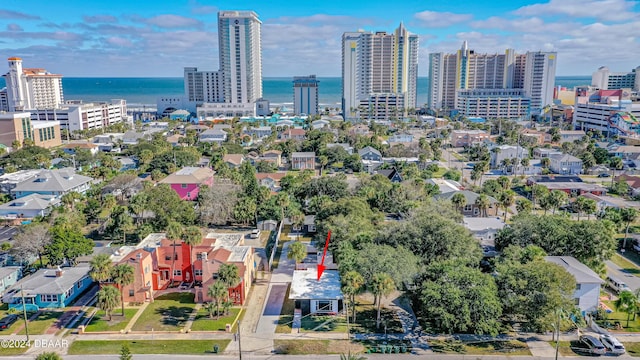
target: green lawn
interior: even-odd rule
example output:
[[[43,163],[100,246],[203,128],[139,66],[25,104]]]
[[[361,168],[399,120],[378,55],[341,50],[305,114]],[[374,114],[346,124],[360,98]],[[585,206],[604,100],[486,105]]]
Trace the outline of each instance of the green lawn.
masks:
[[[274,269],[278,268],[280,256],[281,256],[283,248],[283,244],[287,241],[289,241],[288,237],[285,238],[285,234],[281,232],[281,236],[278,242],[278,247],[276,248],[276,252],[273,259],[272,265],[272,269]]]
[[[464,343],[460,341],[438,340],[433,340],[428,343],[434,352],[452,354],[483,355],[521,355],[530,356],[531,354],[525,342],[516,340],[502,341],[492,341],[469,343]]]
[[[155,299],[153,303],[150,303],[138,319],[133,327],[133,331],[149,331],[153,329],[155,331],[178,331],[183,328],[195,306],[194,299],[194,294],[190,293],[170,293]]]
[[[301,332],[310,332],[314,331],[325,332],[339,332],[346,333],[347,329],[346,324],[346,318],[343,316],[326,316],[316,315],[312,316],[307,316],[301,319]]]
[[[583,355],[573,351],[571,347],[579,347],[581,346],[579,341],[578,340],[570,341],[561,341],[563,340],[559,341],[558,353],[562,356],[570,356]],[[556,345],[556,341],[549,341],[548,343],[555,349]]]
[[[635,264],[633,262],[626,258],[626,254],[623,256],[617,253],[612,256],[611,261],[622,268],[626,273],[632,274],[636,276],[640,276],[640,268]]]
[[[135,354],[212,354],[214,344],[218,344],[220,353],[224,350],[230,341],[227,339],[218,339],[214,340],[137,340],[133,341],[129,340],[107,340],[89,341],[77,340],[72,343],[68,350],[68,354],[73,355],[115,354],[119,354],[123,344],[127,344],[131,352]]]
[[[103,310],[98,310],[98,311],[84,330],[87,332],[118,331],[123,330],[138,310],[138,308],[125,308],[125,316],[121,316],[121,309],[116,309],[113,313],[111,322],[108,317]]]
[[[46,330],[54,324],[64,312],[62,311],[43,311],[38,317],[38,318],[28,323],[29,335],[39,335],[44,334]],[[27,334],[24,327],[17,334],[21,335]],[[24,322],[17,321],[15,325],[19,323],[24,325]]]
[[[226,331],[226,324],[231,324],[235,329],[235,325],[234,321],[241,309],[239,308],[231,308],[228,316],[222,316],[218,319],[215,315],[213,319],[210,318],[207,309],[201,308],[197,313],[196,317],[191,327],[192,331]],[[222,308],[219,310],[222,312]]]
[[[602,302],[607,305],[614,312],[606,314],[606,319],[601,319],[597,320],[598,325],[602,326],[609,329],[613,334],[617,331],[614,327],[615,322],[619,322],[623,329],[620,331],[627,332],[640,332],[640,317],[636,317],[635,321],[633,320],[633,316],[632,314],[629,321],[629,325],[627,328],[627,314],[623,312],[619,312],[615,311],[615,306],[613,305],[613,301],[608,301],[606,300]],[[606,326],[607,323],[610,326]]]
[[[386,324],[386,333],[390,334],[403,332],[402,325],[396,313],[383,307],[381,310],[381,319],[382,323],[379,328],[376,328],[376,324],[377,312],[376,307],[371,304],[363,304],[361,303],[356,306],[356,323],[349,325],[353,328],[350,331],[360,333],[384,333],[385,329],[384,327]]]
[[[344,354],[351,352],[352,354],[364,352],[365,349],[363,345],[359,343],[353,343],[347,340],[280,340],[276,339],[274,342],[274,352],[278,354],[298,355],[317,354]]]
[[[20,348],[0,348],[0,357],[7,356],[12,356],[24,354],[29,348],[27,347],[24,347]]]
[[[444,167],[440,167],[439,166],[438,171],[434,172],[432,175],[433,178],[442,178],[444,174],[448,171],[448,169]]]
[[[630,342],[624,342],[623,344],[628,354],[635,357],[639,357],[640,355],[640,343],[634,342],[628,343]]]

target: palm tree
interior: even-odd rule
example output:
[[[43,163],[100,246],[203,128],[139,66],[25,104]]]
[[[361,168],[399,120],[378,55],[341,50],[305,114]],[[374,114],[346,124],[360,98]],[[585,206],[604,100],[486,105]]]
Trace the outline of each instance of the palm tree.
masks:
[[[609,166],[612,171],[611,184],[611,186],[613,186],[615,177],[615,171],[617,170],[621,170],[624,166],[622,159],[619,157],[614,157],[610,159]]]
[[[238,267],[234,264],[222,264],[219,269],[218,275],[219,279],[227,288],[227,289],[236,287],[240,283],[241,279],[239,273]],[[227,300],[229,300],[229,295],[227,291]]]
[[[134,267],[128,264],[120,264],[113,267],[111,276],[115,284],[117,284],[120,291],[120,300],[122,308],[122,314],[124,317],[124,287],[133,283],[135,279],[134,274]]]
[[[166,233],[166,238],[173,240],[173,252],[171,270],[170,276],[171,282],[173,282],[175,270],[175,261],[177,256],[176,253],[176,240],[181,238],[184,230],[181,224],[175,221],[171,221],[167,224]]]
[[[196,226],[189,226],[183,231],[182,238],[183,242],[190,246],[190,256],[191,272],[192,282],[195,281],[195,277],[193,255],[193,246],[196,246],[202,243],[202,234],[200,229]]]
[[[305,216],[301,211],[297,210],[296,211],[291,213],[289,217],[291,223],[293,227],[301,229],[304,224]],[[301,231],[301,230],[297,232],[298,237]]]
[[[97,296],[97,307],[104,311],[109,318],[109,322],[112,320],[112,313],[114,309],[118,307],[120,300],[118,289],[112,286],[104,286],[98,291]]]
[[[371,290],[375,297],[377,304],[377,309],[376,328],[379,329],[381,322],[381,314],[382,298],[390,294],[396,289],[395,284],[393,280],[388,274],[384,273],[376,273],[373,277],[371,285]]]
[[[106,254],[99,254],[90,260],[90,270],[89,274],[92,279],[100,284],[108,280],[111,276],[112,272],[113,264],[110,259],[110,256]]]
[[[489,198],[486,194],[481,194],[476,198],[475,203],[476,207],[480,209],[482,218],[483,217],[487,217],[487,210],[491,204],[491,202]]]
[[[511,186],[511,179],[506,176],[503,175],[503,176],[498,177],[497,181],[503,189],[504,190],[508,190]]]
[[[228,290],[225,285],[222,281],[217,281],[210,285],[208,289],[208,294],[213,300],[215,304],[217,318],[219,319],[220,312],[219,311],[219,307],[221,303],[225,297],[225,295],[228,296]],[[212,319],[212,315],[210,311],[210,316]]]
[[[289,249],[287,254],[287,258],[289,259],[293,259],[295,262],[295,267],[297,270],[297,265],[305,258],[307,254],[307,250],[306,245],[299,241],[295,241],[289,245]]]
[[[342,279],[343,281],[343,285],[342,289],[343,293],[347,295],[348,301],[352,305],[353,319],[355,323],[356,319],[355,296],[362,291],[364,284],[364,278],[359,272],[355,271],[348,271]],[[349,315],[347,312],[347,318]]]
[[[526,168],[530,165],[530,159],[527,157],[521,159],[521,165],[523,166],[522,175],[524,175],[525,169]]]
[[[464,207],[465,206],[467,201],[466,198],[463,193],[459,192],[452,196],[451,201],[456,208],[457,211],[461,211]]]
[[[552,209],[552,213],[555,214],[556,209],[560,208],[566,201],[568,197],[567,194],[563,191],[557,190],[553,190],[546,196],[546,200],[549,204]]]
[[[626,224],[625,232],[625,236],[623,242],[623,247],[621,248],[625,249],[626,247],[626,242],[628,235],[629,227],[631,222],[635,221],[638,215],[638,211],[634,208],[622,208],[621,211],[621,215],[622,219]]]
[[[508,207],[512,206],[515,200],[515,192],[511,190],[507,190],[500,193],[499,198],[500,205],[503,207],[504,211],[504,220],[506,223],[507,217],[507,211]]]
[[[541,159],[541,164],[544,169],[548,169],[550,165],[550,159],[551,158],[545,157]]]
[[[631,291],[625,290],[620,293],[618,299],[614,301],[613,305],[617,311],[622,312],[627,312],[627,318],[626,327],[629,328],[629,322],[631,314],[635,313],[637,309],[637,303],[638,299]]]

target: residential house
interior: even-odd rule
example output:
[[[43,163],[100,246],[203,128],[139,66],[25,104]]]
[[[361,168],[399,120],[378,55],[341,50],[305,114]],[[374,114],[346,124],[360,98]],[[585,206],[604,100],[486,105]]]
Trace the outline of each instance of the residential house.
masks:
[[[9,288],[17,282],[22,276],[22,267],[18,266],[9,266],[5,267],[0,267],[0,294],[3,294],[5,290]]]
[[[279,172],[277,173],[256,173],[255,176],[259,184],[259,185],[267,187],[270,191],[276,192],[280,190],[280,183],[281,179],[287,175],[286,172]]]
[[[608,208],[622,209],[623,208],[636,208],[638,211],[640,206],[638,202],[625,200],[624,198],[602,195],[600,196],[589,193],[584,194],[579,196],[594,200],[596,203],[596,214]]]
[[[280,139],[285,140],[292,140],[301,141],[305,140],[306,132],[304,129],[290,128],[281,133],[280,135]]]
[[[445,194],[443,193],[454,192],[459,191],[463,189],[462,185],[454,180],[450,180],[437,178],[426,179],[425,183],[434,185],[438,187],[440,193]]]
[[[212,128],[216,130],[227,130],[232,131],[233,128],[232,125],[228,124],[214,124]]]
[[[370,146],[363,147],[365,148],[359,150],[358,153],[359,154],[361,159],[364,160],[382,162],[382,154],[376,149]]]
[[[453,130],[451,133],[451,143],[453,147],[469,147],[473,145],[490,139],[490,133],[480,130]]]
[[[136,170],[138,167],[138,163],[136,159],[129,157],[119,157],[117,160],[119,161],[121,165],[119,171],[122,172],[130,170]]]
[[[388,178],[391,182],[396,183],[402,182],[404,180],[403,179],[399,171],[394,167],[390,168],[392,169],[388,169],[376,170],[376,174],[379,174],[384,176]]]
[[[626,174],[622,174],[616,177],[615,176],[614,181],[618,182],[623,181],[627,183],[629,185],[631,193],[634,197],[640,194],[640,176],[630,175]]]
[[[326,128],[330,127],[330,121],[322,119],[318,120],[316,120],[311,123],[312,130],[313,129],[317,129]]]
[[[37,175],[18,184],[10,191],[14,198],[20,198],[31,194],[52,195],[58,198],[69,192],[77,192],[83,194],[88,190],[93,179],[89,177],[81,175],[75,173],[74,169],[68,168],[56,170],[40,170]]]
[[[546,256],[544,260],[558,265],[562,267],[575,278],[576,284],[576,289],[573,295],[575,302],[582,314],[594,312],[599,309],[601,287],[604,282],[597,273],[573,257],[569,256]]]
[[[258,161],[263,161],[271,163],[274,163],[279,168],[282,164],[282,151],[278,150],[268,150],[263,153],[261,157],[259,157]]]
[[[11,173],[6,173],[0,176],[0,193],[10,194],[12,189],[13,189],[19,184],[33,178],[40,173],[41,170],[37,169],[30,170],[21,170]]]
[[[131,146],[136,145],[138,144],[140,140],[150,140],[152,137],[151,133],[147,132],[132,131],[128,131],[123,134],[122,140],[122,144],[125,146]]]
[[[37,311],[48,308],[63,308],[69,306],[77,297],[91,286],[93,282],[89,275],[90,266],[77,266],[52,269],[41,269],[29,276],[21,279],[7,290],[3,298],[3,302],[9,304],[9,309],[21,310],[23,302],[22,294],[24,294],[24,303],[27,311]]]
[[[16,199],[4,204],[0,205],[0,219],[14,219],[18,221],[28,219],[32,219],[39,216],[42,217],[47,216],[53,208],[60,204],[60,199],[52,195],[31,194],[26,196]]]
[[[535,176],[527,178],[527,185],[532,186],[530,185],[538,184],[546,187],[549,191],[556,190],[564,191],[566,193],[570,196],[577,196],[588,193],[596,195],[602,195],[606,194],[607,189],[599,184],[583,182],[580,177],[573,175],[561,175],[559,176]]]
[[[168,143],[175,147],[179,146],[183,146],[184,144],[179,141],[184,138],[185,138],[185,135],[179,134],[175,134],[168,136],[166,139]]]
[[[211,187],[213,184],[214,171],[209,168],[203,167],[185,167],[170,175],[160,181],[161,184],[169,184],[172,189],[179,195],[182,200],[196,200],[198,196],[200,188],[204,185]]]
[[[505,224],[500,217],[463,217],[463,224],[479,242],[485,257],[492,257],[497,255],[495,248],[495,239],[498,232],[504,228]]]
[[[373,134],[370,130],[368,125],[364,124],[357,124],[350,128],[348,132],[349,132],[349,134],[353,136],[357,135],[366,136],[370,136]]]
[[[546,142],[550,142],[551,138],[551,135],[547,133],[533,129],[525,128],[520,133],[523,139],[528,139],[526,138],[532,139],[532,143],[535,145],[542,145]]]
[[[353,154],[355,148],[348,143],[328,143],[326,146],[328,149],[336,147],[340,147],[344,149],[349,155]]]
[[[536,159],[540,159],[544,158],[549,157],[552,155],[563,154],[562,152],[556,149],[550,148],[546,148],[538,147],[533,150],[533,157]]]
[[[240,167],[245,160],[244,155],[242,154],[227,154],[223,156],[223,161],[231,168],[236,168]]]
[[[209,129],[204,131],[199,134],[199,141],[202,142],[212,142],[221,143],[227,140],[228,133],[226,131],[222,130]]]
[[[302,315],[315,314],[334,315],[340,312],[342,308],[343,295],[341,291],[341,284],[339,274],[337,270],[325,270],[319,280],[317,278],[317,267],[310,267],[303,270],[294,270],[288,299],[295,300],[295,309],[301,309]]]
[[[303,220],[302,224],[293,224],[290,218],[284,218],[284,225],[291,226],[292,232],[301,232],[307,234],[312,234],[316,232],[315,215],[306,215]]]
[[[199,134],[211,128],[207,127],[209,126],[203,125],[196,124],[192,125],[186,126],[185,130],[188,131],[192,130]],[[216,130],[220,130],[222,129],[218,129]]]
[[[560,143],[571,142],[573,142],[577,140],[581,140],[587,134],[583,131],[579,130],[565,130],[559,132],[560,138]]]
[[[517,163],[516,166],[520,166],[520,160],[529,155],[528,150],[520,146],[506,145],[494,146],[490,151],[491,155],[490,164],[492,168],[500,168],[503,164],[504,160],[511,159],[517,159]]]
[[[127,303],[141,303],[149,300],[153,298],[154,285],[153,282],[153,274],[154,266],[152,253],[143,249],[136,249],[122,258],[118,263],[118,265],[125,264],[132,266],[134,270],[134,280],[131,284],[124,286],[123,292],[124,302]]]
[[[315,159],[316,155],[315,152],[295,152],[291,154],[291,169],[301,170],[310,169],[315,170]]]
[[[549,156],[550,162],[549,169],[555,173],[564,175],[568,174],[575,175],[582,173],[583,164],[582,160],[574,156],[567,154],[553,154]]]
[[[96,155],[99,150],[99,146],[96,144],[84,141],[82,142],[74,142],[63,144],[60,148],[67,154],[71,155],[75,155],[78,150],[80,149],[84,150],[88,150],[92,155]]]
[[[400,143],[412,143],[414,138],[412,134],[406,133],[399,133],[393,135],[389,137],[387,141],[389,144]]]
[[[267,137],[271,135],[273,131],[271,126],[259,126],[261,127],[257,127],[245,128],[243,131],[244,134],[254,137],[258,139],[262,139]]]
[[[451,200],[455,194],[459,193],[464,195],[466,202],[465,206],[462,208],[460,210],[463,215],[469,217],[480,217],[484,215],[481,208],[476,205],[476,201],[480,194],[467,190],[463,190],[459,191],[451,192],[435,195],[434,198],[442,200]],[[486,216],[498,216],[498,200],[488,195],[489,202],[489,206],[486,210]]]

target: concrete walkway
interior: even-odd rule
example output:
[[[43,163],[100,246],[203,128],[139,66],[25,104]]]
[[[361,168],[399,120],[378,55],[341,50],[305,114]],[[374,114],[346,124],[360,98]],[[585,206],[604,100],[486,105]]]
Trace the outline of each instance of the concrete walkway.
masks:
[[[190,330],[199,310],[201,309],[203,304],[201,303],[196,303],[196,304],[192,312],[189,316],[189,317],[185,323],[185,325],[183,328],[184,331],[187,332]]]
[[[146,308],[149,304],[149,302],[144,302],[133,317],[132,318],[127,325],[124,330],[124,334],[130,332],[133,327]]]
[[[555,357],[555,349],[552,345],[545,341],[537,340],[527,340],[526,343],[533,357]]]

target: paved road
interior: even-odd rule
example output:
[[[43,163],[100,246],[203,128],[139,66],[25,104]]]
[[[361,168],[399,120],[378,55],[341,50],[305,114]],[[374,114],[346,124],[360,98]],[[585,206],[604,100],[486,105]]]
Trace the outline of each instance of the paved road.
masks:
[[[626,271],[611,261],[606,261],[607,275],[613,276],[626,283],[629,288],[633,291],[640,289],[640,277],[634,275]]]

